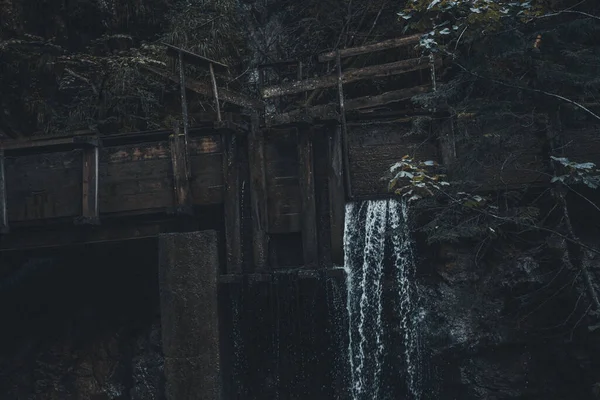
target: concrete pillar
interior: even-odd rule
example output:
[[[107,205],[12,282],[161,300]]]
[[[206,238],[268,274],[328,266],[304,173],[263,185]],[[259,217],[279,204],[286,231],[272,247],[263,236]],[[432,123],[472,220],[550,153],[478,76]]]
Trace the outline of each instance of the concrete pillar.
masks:
[[[219,262],[216,231],[164,234],[159,235],[159,279],[163,350],[165,359],[166,396],[168,400],[221,400],[221,392],[218,307],[217,295]]]

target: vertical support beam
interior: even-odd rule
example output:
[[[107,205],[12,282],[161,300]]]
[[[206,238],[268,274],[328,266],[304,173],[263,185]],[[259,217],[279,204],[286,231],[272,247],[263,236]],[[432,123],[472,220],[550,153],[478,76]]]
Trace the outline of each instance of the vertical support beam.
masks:
[[[215,231],[163,234],[159,235],[159,279],[162,343],[165,360],[166,396],[167,400],[195,399],[210,400],[221,400],[222,394],[220,364],[218,296],[218,280],[219,266],[217,236]]]
[[[99,223],[99,209],[98,194],[99,172],[99,149],[96,145],[92,147],[87,147],[83,149],[83,155],[82,206],[82,222],[87,223],[95,224]]]
[[[344,258],[343,239],[345,223],[345,193],[343,171],[343,158],[342,129],[340,125],[336,125],[334,130],[329,138],[329,157],[330,163],[328,173],[328,180],[331,232],[331,253],[333,265],[344,265]]]
[[[89,145],[83,148],[81,162],[82,166],[81,185],[81,215],[75,218],[74,223],[77,225],[96,225],[100,224],[100,215],[98,203],[98,172],[99,150],[97,145]]]
[[[224,154],[223,159],[223,168],[225,193],[224,200],[224,210],[226,245],[227,263],[227,274],[242,274],[242,227],[240,203],[241,198],[240,177],[240,167],[239,146],[236,134],[229,132],[225,132],[222,137],[223,141]]]
[[[184,65],[183,58],[183,53],[179,50],[179,70],[180,86],[181,94],[180,92],[181,100],[183,127],[185,138],[187,144],[188,130],[188,125],[189,121],[188,118],[188,114],[186,94],[186,86]]]
[[[336,56],[338,79],[338,87],[339,105],[340,119],[342,131],[343,157],[343,170],[345,181],[346,196],[350,199],[353,197],[352,192],[349,165],[348,150],[347,125],[345,109],[345,101],[343,87],[343,77],[340,53],[338,49]]]
[[[209,67],[211,77],[213,92],[217,114],[217,119],[220,123],[222,119],[221,114],[220,107],[219,103],[218,90],[213,64],[211,63],[210,62]]]
[[[316,227],[317,218],[315,198],[314,169],[313,154],[312,131],[309,127],[308,129],[302,129],[298,131],[298,148],[299,170],[299,176],[302,205],[302,236],[304,260],[305,267],[309,269],[315,269],[318,264],[318,249],[317,226]]]
[[[8,219],[7,210],[7,191],[5,171],[5,159],[4,150],[0,150],[0,234],[8,233],[9,231]]]
[[[262,271],[266,270],[268,253],[267,248],[268,244],[267,227],[267,201],[264,150],[264,137],[259,125],[259,118],[257,113],[252,113],[251,129],[248,139],[248,145],[250,169],[252,217],[253,223],[253,244],[254,264],[257,271]]]
[[[178,53],[179,59],[179,67],[180,89],[182,115],[183,127],[184,143],[185,151],[184,153],[185,157],[186,171],[188,180],[191,178],[190,173],[188,153],[187,150],[188,146],[188,142],[189,120],[187,102],[186,91],[186,87],[185,72],[183,58],[183,54],[180,50]]]
[[[175,127],[175,133],[169,136],[171,154],[172,166],[174,181],[175,207],[175,212],[178,214],[192,214],[191,192],[190,189],[189,176],[187,160],[187,146],[185,146],[185,137],[179,132],[179,128]]]

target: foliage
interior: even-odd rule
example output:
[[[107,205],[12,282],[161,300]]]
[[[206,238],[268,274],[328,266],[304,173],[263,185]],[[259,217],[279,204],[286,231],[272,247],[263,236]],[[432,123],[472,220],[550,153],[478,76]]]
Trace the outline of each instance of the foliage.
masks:
[[[554,176],[550,182],[554,183],[558,182],[569,185],[583,184],[592,189],[597,189],[600,185],[600,170],[596,168],[595,164],[590,162],[578,163],[571,161],[565,157],[559,157],[551,156],[551,159],[564,167],[567,171],[567,173],[559,176]]]
[[[421,46],[428,50],[433,50],[443,43],[447,43],[453,39],[457,41],[462,37],[467,29],[476,32],[493,32],[498,30],[503,26],[505,21],[519,17],[528,17],[540,12],[541,8],[532,6],[532,1],[500,0],[495,1],[483,0],[408,0],[405,9],[398,14],[403,20],[408,21],[407,28],[426,32],[421,39]]]

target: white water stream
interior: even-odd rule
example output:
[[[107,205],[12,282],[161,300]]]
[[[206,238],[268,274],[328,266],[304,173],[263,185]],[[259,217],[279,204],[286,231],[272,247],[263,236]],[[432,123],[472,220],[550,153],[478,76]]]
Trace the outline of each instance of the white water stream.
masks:
[[[349,322],[349,337],[348,354],[350,366],[351,395],[353,400],[385,400],[390,394],[382,386],[386,356],[392,352],[403,352],[397,356],[404,359],[405,370],[401,374],[406,381],[407,398],[411,400],[420,400],[419,369],[419,349],[416,313],[416,296],[412,280],[415,271],[415,261],[408,223],[408,207],[405,203],[391,200],[347,204],[344,241],[346,274],[347,278],[347,307]],[[386,326],[384,312],[384,279],[394,284],[392,290],[385,291],[386,295],[394,297],[390,302],[396,305],[395,309],[401,326],[394,328],[402,333],[403,350],[386,342],[387,334],[386,329],[393,329]],[[386,267],[386,262],[394,263],[391,267]],[[386,247],[390,247],[387,252],[390,256],[386,259]],[[389,277],[385,272],[390,270]]]

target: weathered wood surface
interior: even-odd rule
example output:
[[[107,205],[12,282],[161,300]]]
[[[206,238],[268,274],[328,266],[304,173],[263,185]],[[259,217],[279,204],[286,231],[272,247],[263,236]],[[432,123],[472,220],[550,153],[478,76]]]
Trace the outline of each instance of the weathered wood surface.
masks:
[[[302,212],[301,193],[299,179],[299,164],[297,147],[298,139],[295,129],[268,130],[264,149],[267,162],[265,172],[268,209],[268,233],[275,234],[297,232],[301,232],[301,225],[300,221]]]
[[[385,50],[415,44],[419,42],[421,35],[417,34],[409,36],[390,39],[376,43],[355,47],[343,49],[339,49],[339,57],[344,58]],[[317,57],[320,62],[332,61],[336,59],[337,51],[333,51],[321,54]]]
[[[82,178],[82,213],[80,222],[94,224],[99,223],[99,195],[98,191],[99,185],[99,150],[97,146],[84,149],[82,156],[83,169]]]
[[[345,226],[345,205],[346,199],[344,187],[342,134],[340,126],[333,128],[330,136],[328,139],[329,144],[328,153],[329,166],[328,171],[328,188],[330,215],[331,243],[331,258],[333,263],[339,265],[343,265],[344,261],[343,246],[343,238]]]
[[[9,223],[56,218],[73,218],[82,215],[82,150],[71,150],[73,151],[19,156],[6,156],[5,161],[6,186],[7,194],[7,211]]]
[[[188,161],[188,155],[185,140],[185,136],[176,131],[173,135],[170,136],[169,141],[171,160],[171,165],[173,173],[174,189],[176,208],[177,213],[182,214],[186,214],[191,213],[191,202],[192,204],[190,185],[189,179],[190,175]]]
[[[400,74],[421,69],[426,69],[430,67],[429,58],[414,58],[411,59],[354,69],[344,71],[342,78],[344,84],[366,79],[378,78]],[[297,81],[279,85],[271,86],[262,89],[262,98],[269,98],[300,93],[311,90],[338,86],[338,75],[329,75],[327,76]],[[441,65],[441,59],[436,59],[436,66]]]
[[[7,212],[8,221],[17,222],[78,217],[91,218],[101,215],[163,211],[177,206],[170,142],[160,141],[103,147],[96,153],[93,148],[52,153],[6,156],[5,165],[6,170]],[[191,138],[189,143],[190,163],[192,169],[190,186],[194,196],[186,200],[195,205],[217,204],[223,202],[223,179],[222,148],[219,135]],[[98,168],[95,167],[95,156],[98,160]],[[84,162],[84,158],[88,160],[88,167]]]
[[[248,138],[248,152],[250,168],[250,179],[252,218],[253,226],[253,258],[254,266],[258,272],[266,270],[267,264],[268,251],[267,246],[268,207],[266,189],[265,164],[264,139],[264,133],[260,128],[258,114],[252,114],[251,129]]]
[[[314,155],[312,133],[314,133],[309,129],[298,132],[299,185],[301,194],[302,236],[304,263],[305,268],[315,268],[318,264],[317,214],[315,196],[315,175],[313,155]]]
[[[223,135],[224,151],[223,161],[224,181],[224,213],[226,256],[226,268],[228,274],[238,274],[242,273],[243,256],[242,251],[242,232],[241,209],[240,164],[240,151],[238,137],[232,133]]]

